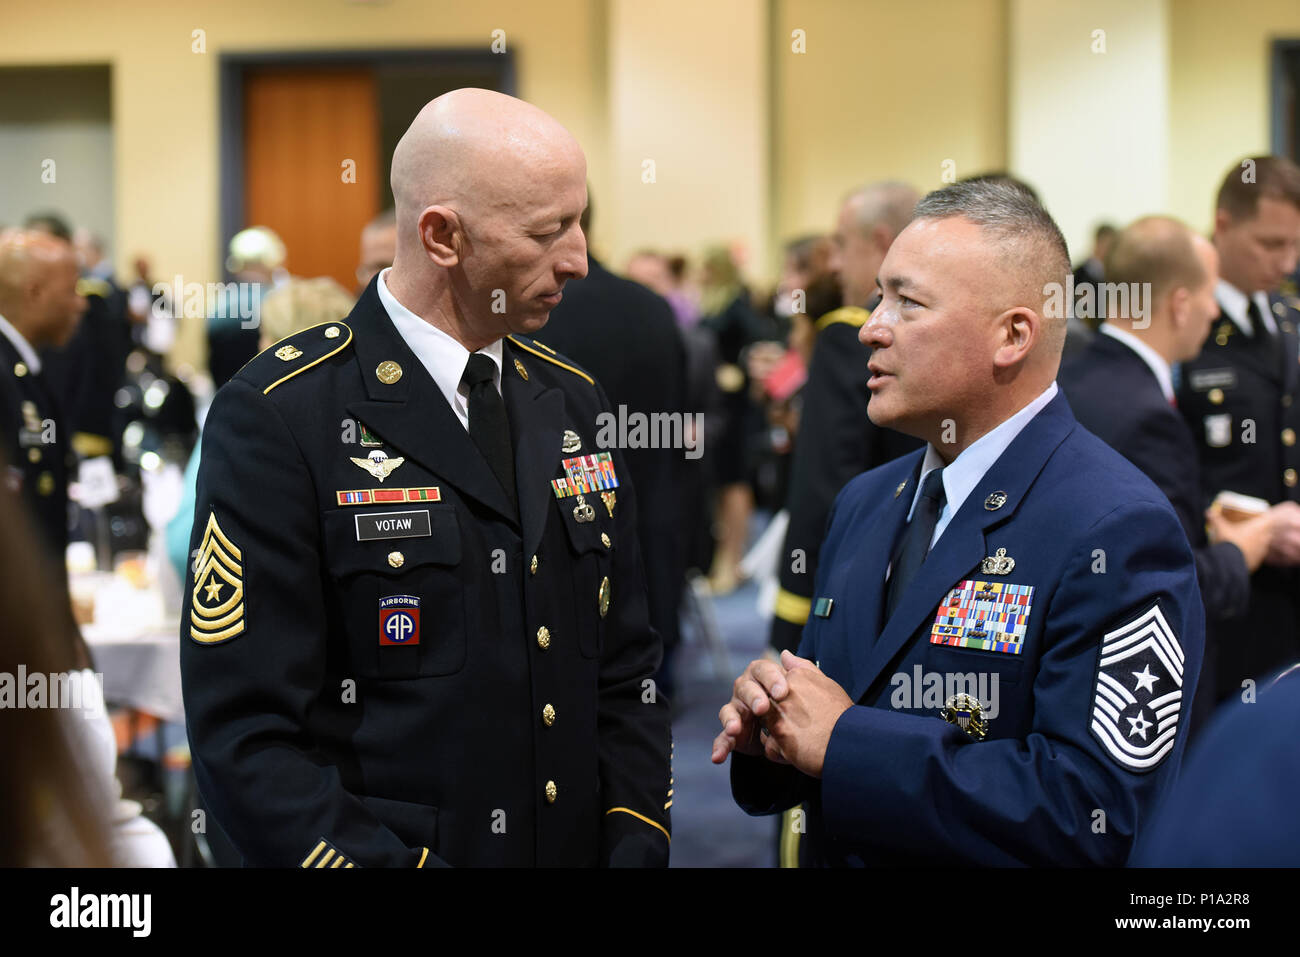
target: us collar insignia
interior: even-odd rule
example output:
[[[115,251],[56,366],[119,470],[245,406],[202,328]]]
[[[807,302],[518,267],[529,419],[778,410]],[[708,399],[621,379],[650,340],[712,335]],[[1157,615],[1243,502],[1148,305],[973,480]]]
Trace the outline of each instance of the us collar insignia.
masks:
[[[978,699],[966,693],[958,693],[948,698],[940,712],[941,717],[950,724],[954,724],[976,740],[984,740],[988,730],[987,721],[984,716],[982,707]]]
[[[1005,548],[998,548],[994,556],[983,558],[981,565],[981,572],[985,574],[1000,575],[1007,575],[1015,568],[1015,560],[1007,556]]]
[[[384,452],[380,450],[372,450],[367,458],[350,457],[352,462],[367,472],[373,477],[382,482],[396,469],[404,463],[404,457],[399,456],[391,458]]]

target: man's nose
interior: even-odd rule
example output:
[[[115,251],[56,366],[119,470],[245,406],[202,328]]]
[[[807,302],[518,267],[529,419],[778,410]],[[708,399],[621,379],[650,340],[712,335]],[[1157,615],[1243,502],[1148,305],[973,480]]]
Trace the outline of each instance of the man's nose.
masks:
[[[885,306],[881,303],[873,311],[866,322],[860,327],[858,336],[860,343],[872,349],[888,347],[892,342],[892,335]]]
[[[557,267],[557,271],[568,278],[577,279],[583,278],[588,274],[587,245],[584,233],[580,229],[576,231],[576,240],[566,249],[563,257]]]

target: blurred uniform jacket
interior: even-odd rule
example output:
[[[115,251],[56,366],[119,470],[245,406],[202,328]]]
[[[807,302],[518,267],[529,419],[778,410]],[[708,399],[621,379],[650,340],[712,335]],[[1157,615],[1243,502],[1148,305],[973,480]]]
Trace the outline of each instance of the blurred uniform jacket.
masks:
[[[1203,643],[1203,613],[1190,548],[1167,498],[1131,464],[1078,425],[1060,393],[1034,414],[969,492],[886,618],[887,567],[905,528],[926,452],[918,451],[856,478],[837,497],[823,548],[814,608],[798,652],[842,686],[854,703],[833,726],[820,780],[757,756],[732,755],[731,780],[734,798],[750,814],[772,813],[806,801],[810,859],[825,866],[1122,865],[1160,795],[1176,777],[1187,735],[1179,711],[1193,696]],[[958,693],[980,698],[983,716],[958,701]],[[1095,832],[1096,808],[1105,811],[1105,833]],[[982,720],[986,738],[973,735]]]
[[[1208,499],[1226,490],[1261,498],[1273,504],[1285,501],[1300,502],[1300,445],[1300,348],[1297,343],[1300,301],[1293,296],[1272,296],[1269,303],[1276,334],[1253,330],[1248,318],[1240,326],[1225,309],[1220,295],[1220,312],[1199,357],[1183,365],[1177,402],[1195,437],[1201,464],[1201,479]],[[1252,589],[1249,612],[1224,624],[1225,638],[1220,647],[1218,697],[1239,693],[1243,679],[1259,679],[1300,657],[1300,568],[1264,565],[1251,578]]]
[[[77,293],[86,297],[87,307],[74,334],[64,347],[42,351],[44,374],[50,389],[57,396],[64,411],[72,447],[83,459],[111,454],[120,469],[119,433],[115,431],[115,397],[124,379],[126,357],[131,347],[131,329],[126,307],[126,294],[110,280],[94,275],[78,279]]]
[[[50,557],[59,571],[65,568],[64,556],[68,539],[68,482],[73,460],[59,403],[51,392],[42,367],[39,372],[30,365],[31,354],[24,356],[9,336],[10,328],[0,328],[0,418],[4,431],[5,482],[10,490],[19,492],[33,521],[39,528]]]
[[[1208,543],[1204,515],[1209,502],[1203,491],[1195,442],[1181,414],[1167,401],[1155,375],[1140,356],[1120,339],[1100,333],[1080,357],[1064,366],[1058,379],[1079,422],[1140,469],[1167,496],[1179,519],[1196,558],[1197,576],[1209,618],[1227,618],[1245,613],[1249,602],[1250,578],[1242,552],[1229,542]]]
[[[686,355],[682,336],[668,302],[642,285],[610,273],[590,254],[588,276],[566,283],[561,303],[553,310],[543,333],[548,343],[583,366],[603,386],[616,413],[624,405],[628,414],[682,413],[684,426],[689,423],[686,387]],[[687,518],[684,511],[685,449],[665,443],[661,448],[630,448],[621,449],[640,501],[637,530],[646,569],[650,606],[650,622],[669,648],[678,642],[678,612],[685,572]]]
[[[795,650],[809,614],[820,549],[832,503],[843,486],[855,476],[921,446],[921,440],[873,424],[867,414],[870,393],[867,386],[870,351],[858,341],[858,333],[871,311],[855,307],[842,307],[820,318],[807,381],[804,387],[787,504],[789,524],[779,563],[779,586],[769,644],[776,650]],[[802,551],[802,560],[795,557],[796,549]]]
[[[666,864],[669,843],[670,739],[667,705],[648,680],[660,662],[661,645],[648,620],[636,525],[636,501],[621,452],[611,452],[615,496],[557,497],[566,457],[595,455],[596,417],[609,406],[601,387],[566,359],[522,336],[504,339],[501,387],[512,433],[520,520],[479,448],[384,310],[373,279],[347,320],[309,328],[262,352],[218,392],[206,421],[191,546],[198,551],[183,619],[181,663],[188,729],[201,797],[247,864],[285,866],[573,865]]]

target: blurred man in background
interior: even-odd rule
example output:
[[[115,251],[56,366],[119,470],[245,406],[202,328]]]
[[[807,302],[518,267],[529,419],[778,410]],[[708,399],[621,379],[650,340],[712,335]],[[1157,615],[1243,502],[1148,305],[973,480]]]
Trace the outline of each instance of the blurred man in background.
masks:
[[[1249,610],[1222,623],[1216,677],[1219,700],[1241,693],[1244,681],[1257,680],[1300,657],[1300,448],[1300,348],[1297,337],[1300,303],[1276,292],[1286,276],[1296,268],[1300,226],[1300,168],[1283,157],[1263,156],[1243,161],[1228,172],[1217,194],[1213,242],[1220,258],[1220,280],[1215,292],[1219,311],[1200,356],[1183,365],[1177,404],[1196,438],[1205,493],[1212,498],[1225,490],[1257,499],[1251,509],[1272,512],[1273,531],[1264,565],[1253,574]]]
[[[810,609],[820,547],[834,497],[849,479],[921,445],[918,439],[875,425],[868,416],[867,364],[871,352],[858,341],[858,332],[879,300],[876,290],[877,272],[895,237],[908,223],[920,194],[905,183],[887,182],[858,188],[843,200],[832,239],[830,268],[839,278],[842,307],[820,317],[814,324],[816,337],[802,401],[787,504],[790,520],[778,567],[780,583],[769,642],[774,654],[797,648]]]
[[[356,272],[359,293],[365,289],[376,274],[392,265],[395,255],[397,239],[396,218],[395,210],[389,209],[380,214],[363,228],[360,238],[359,262]]]

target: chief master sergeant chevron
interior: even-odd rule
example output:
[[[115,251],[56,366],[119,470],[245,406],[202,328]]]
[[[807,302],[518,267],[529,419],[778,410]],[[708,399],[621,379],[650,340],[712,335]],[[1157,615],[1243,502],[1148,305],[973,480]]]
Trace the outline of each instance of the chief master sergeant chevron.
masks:
[[[927,448],[854,478],[834,503],[800,655],[752,662],[735,683],[712,754],[718,764],[734,751],[730,776],[735,799],[750,814],[772,813],[805,802],[808,859],[824,865],[939,864],[1120,865],[1179,767],[1203,646],[1203,614],[1190,547],[1167,499],[1145,476],[1077,423],[1055,383],[1067,321],[1047,305],[1070,269],[1066,245],[1051,217],[1024,192],[1004,183],[974,182],[950,186],[925,197],[881,265],[882,302],[861,332],[872,348],[869,414],[873,421],[926,439]]]
[[[529,336],[544,325],[567,280],[585,275],[585,158],[573,137],[551,117],[524,102],[489,91],[463,88],[426,104],[396,148],[391,166],[399,233],[394,265],[374,278],[347,319],[309,328],[263,351],[218,392],[207,420],[191,546],[196,556],[182,628],[182,665],[187,721],[198,785],[209,812],[248,865],[321,867],[467,865],[662,865],[667,863],[671,797],[669,712],[650,681],[661,659],[660,639],[650,628],[635,526],[635,498],[618,452],[595,447],[596,421],[609,402],[591,377]]]

